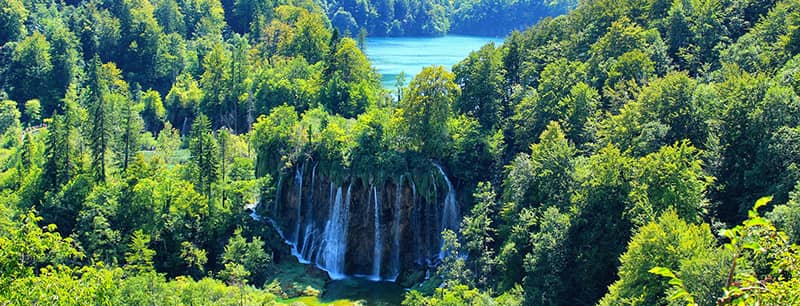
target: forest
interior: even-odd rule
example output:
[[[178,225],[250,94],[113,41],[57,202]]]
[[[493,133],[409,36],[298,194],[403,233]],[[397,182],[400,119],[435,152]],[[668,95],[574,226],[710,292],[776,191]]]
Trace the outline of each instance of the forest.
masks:
[[[536,23],[544,17],[561,15],[578,3],[574,0],[560,1],[527,0],[523,1],[511,0],[459,0],[453,1],[429,0],[326,0],[320,3],[334,27],[343,33],[347,32],[357,34],[362,31],[371,36],[435,36],[450,33],[473,35],[504,36],[513,30],[521,30]]]
[[[660,0],[502,1],[122,0],[0,0],[0,305],[375,305],[799,305],[800,295],[800,2],[791,0]],[[502,45],[487,44],[452,67],[428,66],[407,83],[386,89],[363,51],[363,35],[434,35],[514,30],[526,23],[534,25],[507,35]],[[330,298],[332,282],[362,278],[400,288],[390,303]]]

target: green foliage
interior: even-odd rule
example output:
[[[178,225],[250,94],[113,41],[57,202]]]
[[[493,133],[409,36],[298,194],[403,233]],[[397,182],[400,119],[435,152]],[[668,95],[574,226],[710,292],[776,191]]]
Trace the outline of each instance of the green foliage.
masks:
[[[333,183],[347,180],[400,185],[403,192],[413,183],[418,195],[435,204],[433,160],[447,170],[462,212],[468,211],[458,234],[445,231],[443,257],[436,276],[422,287],[442,286],[427,296],[411,291],[404,304],[447,305],[591,304],[600,299],[600,304],[797,304],[797,195],[791,192],[800,177],[800,68],[797,1],[639,0],[560,1],[408,0],[380,1],[122,0],[50,4],[39,1],[0,0],[0,237],[0,304],[270,304],[278,301],[260,288],[269,275],[281,283],[285,245],[244,211],[248,204],[272,202],[287,172],[311,163]],[[448,72],[442,67],[425,68],[407,87],[398,88],[395,105],[364,54],[363,34],[358,42],[345,36],[361,33],[376,35],[441,35],[449,32],[480,34],[511,29],[535,21],[538,25],[510,35],[502,46],[485,45]],[[750,209],[752,201],[771,193],[778,204],[769,217],[784,234]],[[747,219],[743,225],[724,232],[731,242],[720,248],[710,229]],[[422,274],[407,255],[401,255],[401,275]],[[284,284],[279,293],[303,292],[306,287]],[[540,19],[568,7],[575,10],[560,17]],[[408,202],[399,215],[408,215],[418,203]],[[302,266],[292,273],[314,278]],[[402,240],[412,223],[401,223]],[[273,249],[279,268],[271,266]]]
[[[334,43],[334,49],[331,50],[331,56],[326,60],[323,74],[325,83],[320,86],[320,103],[333,114],[340,114],[346,117],[354,117],[363,112],[370,106],[376,105],[380,90],[376,75],[366,57],[357,47],[355,41],[348,37]]]
[[[727,270],[726,265],[730,264],[731,255],[719,247],[707,224],[696,225],[683,221],[675,210],[667,210],[655,220],[639,228],[628,245],[627,251],[620,256],[619,280],[609,287],[609,291],[599,304],[604,305],[632,304],[641,305],[656,305],[677,304],[684,301],[682,296],[692,297],[685,303],[701,305],[714,304],[717,295],[724,285]],[[680,283],[662,276],[679,274],[685,281]],[[670,291],[672,287],[677,288],[675,292]],[[676,295],[682,290],[682,295]]]
[[[46,103],[54,105],[59,97],[52,97],[45,95],[46,91],[41,90],[40,86],[50,83],[51,74],[53,67],[50,51],[51,46],[46,37],[38,32],[34,32],[32,35],[28,36],[16,45],[9,67],[10,73],[16,77],[9,79],[12,90],[9,93],[12,99],[21,103],[33,99],[45,100]],[[13,10],[13,2],[11,7],[4,7],[4,12],[7,10]]]
[[[201,114],[197,117],[192,125],[192,129],[190,134],[189,149],[191,155],[190,159],[191,165],[190,167],[191,175],[197,191],[202,193],[208,197],[211,197],[211,186],[219,179],[219,157],[217,152],[219,148],[216,140],[211,133],[211,124],[208,118]]]
[[[496,205],[495,201],[496,196],[490,183],[486,182],[482,182],[478,184],[474,197],[477,201],[471,210],[469,215],[464,217],[461,226],[460,233],[465,242],[464,247],[467,253],[467,266],[473,271],[475,271],[474,281],[475,285],[484,288],[488,287],[490,279],[493,278],[496,263],[494,259],[495,255],[491,246],[494,242],[494,237],[496,234],[496,230],[493,225],[492,218],[495,213]]]
[[[272,260],[270,255],[264,250],[264,243],[260,238],[256,237],[249,242],[241,235],[242,231],[240,227],[234,233],[229,240],[222,255],[222,264],[226,267],[220,274],[231,284],[235,284],[243,282],[247,279],[251,283],[263,283],[267,276],[266,272]]]
[[[0,4],[3,8],[0,15],[0,28],[4,29],[0,35],[0,45],[3,45],[10,41],[16,41],[25,31],[24,23],[29,13],[22,1],[14,0],[5,0]]]
[[[722,294],[716,301],[718,305],[775,304],[796,303],[800,297],[797,293],[799,286],[797,270],[798,250],[797,245],[786,244],[786,234],[776,229],[772,223],[759,215],[758,210],[767,205],[773,197],[760,198],[748,213],[748,218],[742,224],[723,232],[722,235],[729,240],[722,248],[732,256],[732,260],[727,266],[726,277],[722,290]],[[680,299],[691,302],[695,300],[695,296],[685,289],[686,281],[677,277],[666,268],[653,269],[652,273],[671,278],[670,283],[674,288],[670,299]]]
[[[411,82],[401,102],[400,107],[395,115],[395,120],[402,134],[403,142],[407,149],[419,151],[429,157],[439,157],[444,148],[448,133],[446,124],[448,119],[452,116],[453,104],[460,93],[460,89],[454,82],[455,76],[441,67],[425,67]]]
[[[672,207],[681,219],[691,222],[699,221],[701,215],[705,214],[707,203],[705,196],[707,186],[711,183],[712,179],[706,176],[701,166],[701,159],[697,150],[686,142],[681,142],[673,146],[663,147],[657,152],[647,155],[639,160],[630,196],[631,198],[630,218],[636,223],[642,225],[654,219]]]
[[[575,164],[576,149],[566,138],[558,123],[553,121],[541,135],[539,143],[531,145],[531,155],[523,154],[518,155],[508,167],[509,171],[505,182],[506,200],[517,204],[517,207],[536,207],[553,205],[563,209],[569,205],[569,194],[563,191],[572,189],[575,183],[573,176]]]
[[[148,248],[148,244],[150,243],[150,239],[149,235],[144,234],[140,229],[133,234],[131,242],[129,246],[129,251],[125,253],[125,260],[127,264],[126,268],[137,273],[152,271],[153,267],[153,257],[156,252]]]
[[[477,51],[473,52],[465,59],[453,67],[453,71],[456,76],[455,82],[461,87],[462,92],[455,104],[455,109],[459,112],[477,118],[483,128],[488,129],[495,128],[501,118],[502,114],[506,112],[503,102],[502,84],[504,76],[502,69],[501,54],[493,44],[488,44]]]

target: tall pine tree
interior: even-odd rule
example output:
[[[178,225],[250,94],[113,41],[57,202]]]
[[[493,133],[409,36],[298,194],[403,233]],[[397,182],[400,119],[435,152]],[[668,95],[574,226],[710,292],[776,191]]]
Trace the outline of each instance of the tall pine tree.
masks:
[[[95,55],[88,70],[87,88],[89,92],[88,108],[92,118],[93,118],[90,131],[90,147],[92,151],[91,168],[93,176],[96,182],[104,182],[106,179],[106,155],[108,148],[110,133],[110,129],[109,118],[107,112],[107,102],[105,98],[106,89],[101,79],[102,67],[99,56]]]
[[[219,173],[218,169],[219,165],[218,146],[216,141],[212,134],[210,120],[204,114],[200,114],[195,120],[191,127],[189,148],[191,156],[190,158],[191,166],[191,177],[197,191],[204,194],[210,199],[212,184],[218,180]]]

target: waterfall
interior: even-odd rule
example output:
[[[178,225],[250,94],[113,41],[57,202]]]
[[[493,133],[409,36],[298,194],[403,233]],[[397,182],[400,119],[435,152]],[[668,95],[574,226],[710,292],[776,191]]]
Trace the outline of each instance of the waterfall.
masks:
[[[413,233],[413,242],[415,253],[415,257],[419,265],[423,256],[421,250],[421,244],[423,240],[420,234],[421,223],[420,216],[420,208],[417,204],[417,195],[416,188],[415,184],[413,180],[409,179],[410,184],[412,189],[412,199],[413,203],[412,212],[411,225],[413,229],[417,229]]]
[[[295,179],[295,184],[298,186],[297,199],[296,217],[295,221],[294,242],[297,243],[300,241],[300,237],[301,217],[302,219],[301,213],[303,204],[302,200],[303,182],[303,177],[301,168],[296,168]]]
[[[392,213],[392,228],[391,228],[393,235],[392,245],[391,270],[391,280],[395,281],[400,273],[400,227],[401,207],[403,176],[401,175],[396,187],[396,191],[395,200]]]
[[[323,236],[322,257],[320,265],[328,271],[332,279],[341,279],[345,277],[344,273],[349,223],[349,211],[351,192],[351,186],[348,187],[344,202],[342,200],[342,187],[337,188],[332,207],[330,217],[326,224]]]
[[[373,274],[371,278],[374,280],[381,280],[381,269],[382,257],[383,245],[381,232],[380,219],[380,210],[377,187],[373,186],[372,188],[372,192],[374,196],[374,240],[373,263]]]
[[[282,186],[282,176],[278,174],[278,183],[277,183],[275,196],[272,205],[272,214],[273,216],[277,216],[278,214],[280,202],[281,196],[280,198]]]
[[[445,229],[457,231],[460,223],[456,191],[443,167],[434,163],[436,170],[428,171],[422,178],[401,175],[393,180],[364,182],[360,179],[344,178],[344,183],[337,183],[314,164],[310,172],[306,170],[307,163],[297,163],[293,173],[289,170],[279,177],[272,213],[263,216],[253,215],[254,219],[260,218],[274,227],[285,243],[291,246],[291,253],[302,263],[310,263],[325,271],[334,279],[341,279],[349,275],[358,275],[374,280],[396,281],[407,264],[415,263],[433,270],[443,255],[441,251],[442,240],[440,232]],[[418,190],[415,181],[424,183]],[[368,241],[371,234],[374,241]]]
[[[304,218],[305,230],[303,234],[303,242],[301,246],[300,253],[303,257],[312,260],[314,239],[312,240],[313,236],[316,232],[314,225],[314,198],[316,175],[316,171],[318,164],[316,162],[312,169],[311,184],[310,190],[311,194],[308,198],[308,203]],[[297,222],[301,223],[299,219]]]
[[[435,166],[439,171],[443,177],[447,185],[448,189],[443,205],[443,210],[440,230],[449,229],[455,232],[458,232],[459,224],[459,216],[458,207],[456,202],[455,189],[444,171],[440,165],[434,163]],[[444,253],[440,251],[439,256],[440,259],[444,257]]]
[[[441,222],[441,230],[448,229],[458,232],[459,227],[459,217],[458,206],[456,202],[455,188],[453,186],[451,182],[443,170],[442,167],[434,163],[434,164],[439,171],[443,177],[447,185],[448,191],[444,200],[443,206],[443,210]]]

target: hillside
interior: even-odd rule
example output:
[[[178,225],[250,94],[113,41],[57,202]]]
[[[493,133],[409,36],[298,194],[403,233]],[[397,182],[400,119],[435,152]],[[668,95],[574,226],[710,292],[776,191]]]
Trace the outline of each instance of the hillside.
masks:
[[[360,48],[359,42],[334,29],[338,17],[328,17],[333,6],[379,9],[372,2],[153,0],[52,1],[0,0],[0,304],[237,305],[312,303],[345,305],[360,302],[404,305],[791,305],[800,303],[800,2],[754,0],[583,0],[568,13],[509,34],[502,45],[487,44],[452,67],[427,66],[406,85],[388,91]],[[459,22],[504,31],[520,25],[504,17],[468,17],[444,14],[451,26],[424,34],[459,32]],[[539,1],[448,2],[454,12],[494,16],[483,4],[542,5]],[[430,11],[395,15],[425,18]]]

